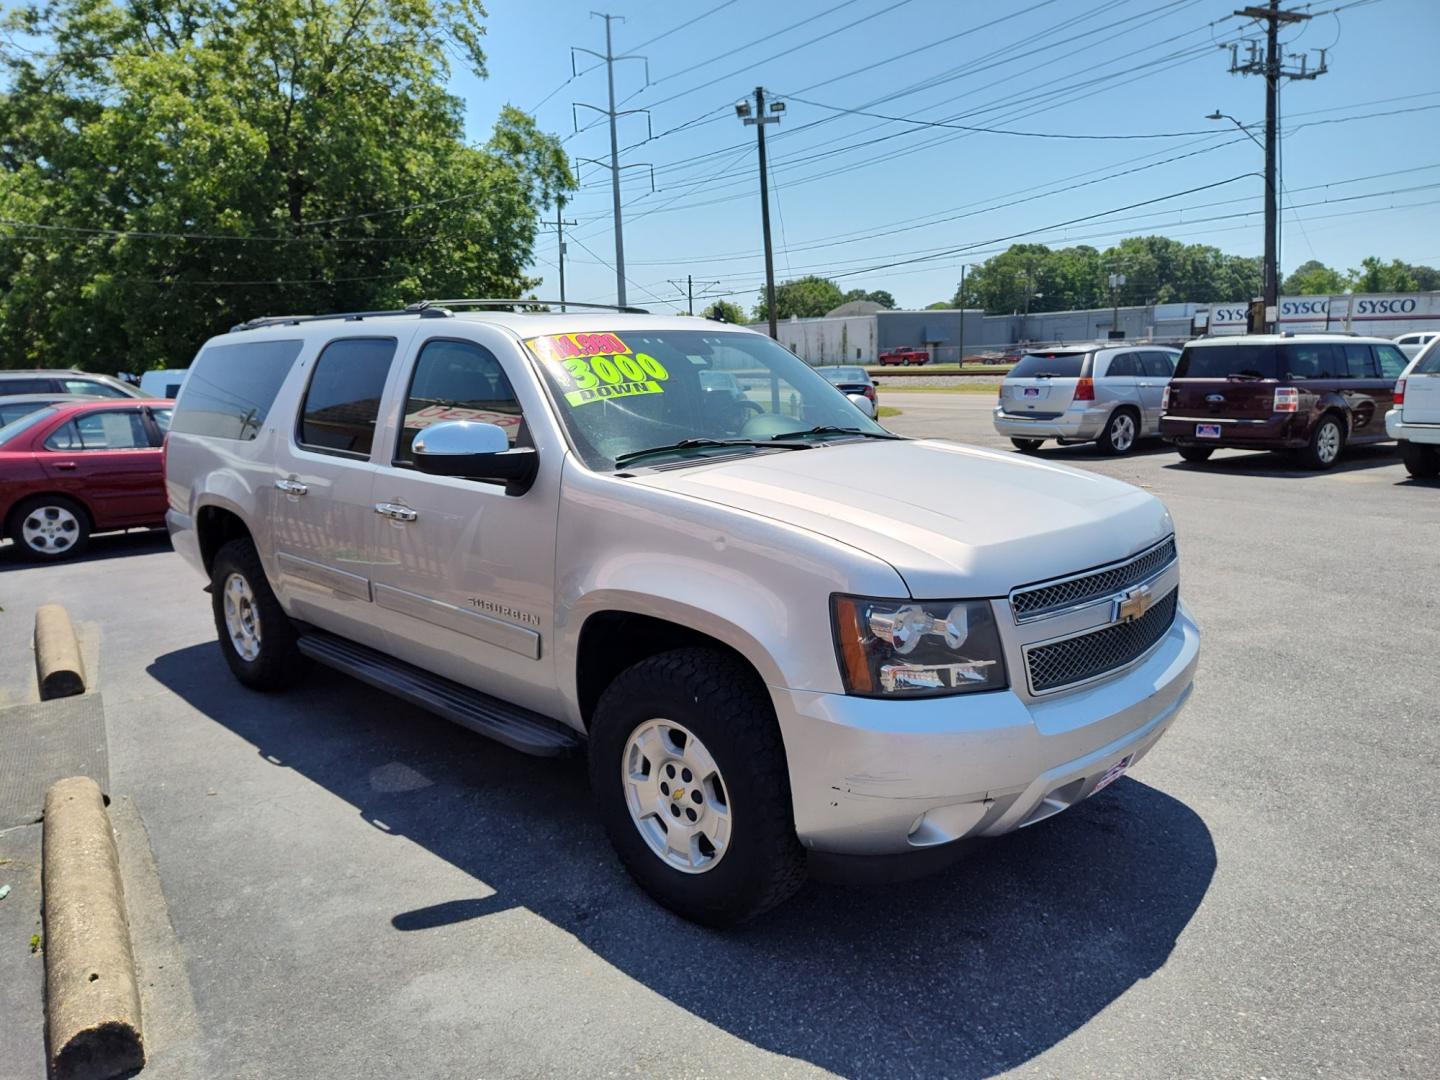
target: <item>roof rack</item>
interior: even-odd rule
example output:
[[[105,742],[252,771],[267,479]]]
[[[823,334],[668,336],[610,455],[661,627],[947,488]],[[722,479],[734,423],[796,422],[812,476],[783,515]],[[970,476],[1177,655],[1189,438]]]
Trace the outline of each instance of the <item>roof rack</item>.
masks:
[[[436,308],[477,307],[532,307],[540,305],[558,306],[562,311],[569,307],[615,311],[623,313],[650,314],[648,309],[632,306],[564,300],[526,298],[522,299],[508,298],[462,298],[429,300],[410,305],[406,310],[416,310]]]
[[[401,309],[380,310],[312,315],[271,316],[255,318],[232,326],[230,333],[280,325],[293,325],[326,320],[359,321],[368,318],[416,315],[422,318],[447,318],[452,316],[451,308],[478,307],[508,307],[517,309],[542,305],[559,306],[563,312],[568,307],[608,310],[627,313],[649,314],[648,309],[610,304],[525,298],[461,298],[457,299],[425,300],[410,304]]]

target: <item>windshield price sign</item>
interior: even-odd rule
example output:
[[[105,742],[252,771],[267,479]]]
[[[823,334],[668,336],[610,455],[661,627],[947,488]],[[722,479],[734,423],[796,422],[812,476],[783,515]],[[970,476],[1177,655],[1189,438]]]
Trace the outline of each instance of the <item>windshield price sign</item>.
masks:
[[[542,337],[528,340],[526,344],[537,357],[551,366],[550,372],[560,384],[564,399],[572,407],[622,397],[664,393],[662,383],[668,380],[669,372],[659,361],[645,353],[634,353],[613,333],[579,333]]]

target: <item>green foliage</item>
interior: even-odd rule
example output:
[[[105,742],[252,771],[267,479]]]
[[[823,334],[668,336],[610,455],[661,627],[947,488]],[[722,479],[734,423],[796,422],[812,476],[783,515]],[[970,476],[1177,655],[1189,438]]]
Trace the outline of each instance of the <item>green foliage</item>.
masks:
[[[1115,299],[1122,305],[1180,302],[1210,302],[1247,297],[1259,289],[1259,260],[1225,254],[1208,245],[1186,244],[1160,236],[1128,238],[1102,252],[1086,244],[1055,250],[1039,244],[1018,244],[972,269],[950,304],[955,307],[983,308],[989,314],[1005,314],[1024,311],[1039,312],[1098,308],[1111,303],[1108,274],[1121,273],[1127,278]]]
[[[1344,293],[1349,285],[1346,276],[1316,260],[1309,260],[1298,267],[1282,281],[1280,291],[1282,295],[1327,295]]]
[[[265,313],[390,307],[429,295],[522,295],[536,283],[524,275],[544,206],[574,184],[560,145],[517,109],[504,109],[487,144],[466,145],[461,102],[443,90],[452,56],[484,75],[483,8],[479,0],[199,0],[163,3],[51,0],[14,9],[4,20],[11,39],[21,35],[46,41],[47,53],[0,47],[0,219],[55,227],[0,227],[0,355],[8,365],[75,366],[104,371],[183,366],[204,338],[240,320]]]
[[[777,284],[775,289],[777,317],[782,320],[795,316],[803,318],[821,316],[843,303],[846,297],[833,281],[812,274],[798,279]],[[763,288],[754,312],[756,321],[766,320],[769,315]]]
[[[723,300],[716,300],[702,312],[703,317],[717,321],[735,324],[744,324],[748,321],[743,308],[739,305]]]
[[[950,310],[954,308],[952,301],[941,300],[930,304],[926,306],[925,310]]]
[[[1350,271],[1350,281],[1355,292],[1399,292],[1414,291],[1419,287],[1417,277],[1409,266],[1400,260],[1395,260],[1385,263],[1377,257],[1371,256],[1362,260],[1361,266]]]
[[[848,303],[854,301],[867,301],[879,304],[883,309],[892,310],[897,306],[892,294],[885,290],[878,290],[868,291],[856,288],[844,293],[842,303]]]

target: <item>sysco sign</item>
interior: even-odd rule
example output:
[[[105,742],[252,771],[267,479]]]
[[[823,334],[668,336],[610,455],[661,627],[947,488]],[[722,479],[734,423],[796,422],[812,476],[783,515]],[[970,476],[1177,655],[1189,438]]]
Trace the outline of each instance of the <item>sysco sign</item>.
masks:
[[[1355,316],[1373,315],[1402,315],[1415,313],[1419,305],[1419,297],[1404,297],[1360,298],[1356,301]]]
[[[1308,298],[1297,300],[1283,300],[1281,306],[1281,317],[1327,315],[1329,310],[1329,298]]]

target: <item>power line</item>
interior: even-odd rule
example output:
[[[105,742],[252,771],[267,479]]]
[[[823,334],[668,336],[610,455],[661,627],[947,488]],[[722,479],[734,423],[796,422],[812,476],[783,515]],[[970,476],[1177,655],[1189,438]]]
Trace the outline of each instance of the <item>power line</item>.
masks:
[[[635,46],[636,49],[642,49],[653,43],[680,31],[734,4],[737,0],[723,0],[723,2],[695,16],[683,23],[659,34]]]

